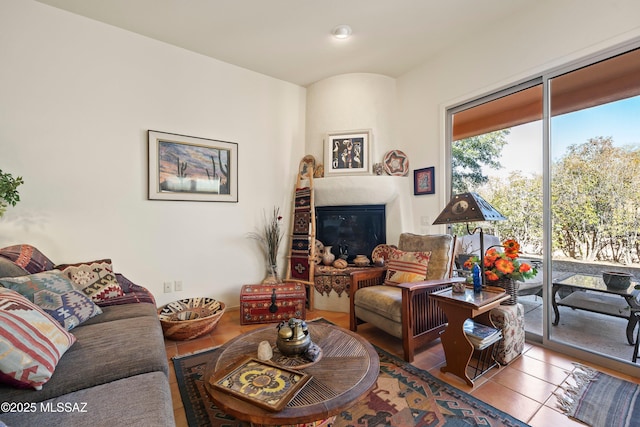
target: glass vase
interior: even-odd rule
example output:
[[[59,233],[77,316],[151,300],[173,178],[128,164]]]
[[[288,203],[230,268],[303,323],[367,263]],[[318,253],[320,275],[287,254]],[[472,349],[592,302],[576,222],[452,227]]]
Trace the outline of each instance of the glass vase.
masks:
[[[273,264],[275,265],[268,265],[267,268],[267,272],[265,277],[262,282],[262,284],[277,284],[282,283],[278,276],[278,269],[277,265]]]

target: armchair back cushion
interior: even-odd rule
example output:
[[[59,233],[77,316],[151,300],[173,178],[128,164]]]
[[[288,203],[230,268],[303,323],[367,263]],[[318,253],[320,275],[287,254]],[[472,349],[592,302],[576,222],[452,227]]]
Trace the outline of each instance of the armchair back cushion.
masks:
[[[451,264],[454,240],[452,236],[446,234],[436,235],[418,235],[410,233],[402,233],[399,238],[398,249],[408,252],[431,252],[426,276],[426,280],[444,279],[449,276]]]

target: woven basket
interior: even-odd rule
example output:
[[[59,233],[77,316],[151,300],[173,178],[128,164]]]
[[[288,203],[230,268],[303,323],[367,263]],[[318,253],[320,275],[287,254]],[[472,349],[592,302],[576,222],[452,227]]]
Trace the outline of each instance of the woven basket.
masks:
[[[211,298],[198,297],[194,298],[184,299],[170,303],[158,309],[158,314],[163,331],[165,337],[172,340],[187,340],[195,338],[210,332],[216,327],[225,310],[225,304]]]
[[[501,301],[501,305],[517,305],[517,291],[519,282],[509,279],[505,278],[501,278],[496,281],[490,284],[503,288],[510,297],[510,298],[502,302]]]

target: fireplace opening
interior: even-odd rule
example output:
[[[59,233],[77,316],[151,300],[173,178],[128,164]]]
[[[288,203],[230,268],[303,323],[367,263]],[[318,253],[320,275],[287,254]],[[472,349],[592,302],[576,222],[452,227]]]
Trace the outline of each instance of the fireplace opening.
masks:
[[[344,256],[350,264],[356,256],[361,254],[370,258],[373,250],[377,245],[386,243],[386,230],[385,205],[355,205],[351,206],[330,206],[316,207],[316,238],[326,246],[333,246],[331,251],[337,258]]]

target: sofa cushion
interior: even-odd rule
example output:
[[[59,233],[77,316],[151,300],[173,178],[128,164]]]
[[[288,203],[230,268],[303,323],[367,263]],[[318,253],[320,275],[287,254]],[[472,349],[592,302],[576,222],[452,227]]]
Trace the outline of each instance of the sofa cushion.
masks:
[[[15,245],[0,249],[0,256],[4,257],[12,261],[17,265],[23,268],[27,271],[32,274],[50,270],[54,268],[54,263],[35,247],[25,244]]]
[[[56,268],[62,271],[74,284],[76,289],[80,290],[90,297],[96,303],[103,302],[110,299],[120,297],[124,295],[123,290],[119,284],[113,271],[111,259],[104,259],[95,261],[71,264],[65,264],[57,265]]]
[[[103,312],[100,316],[96,316],[84,322],[80,327],[81,328],[90,325],[109,322],[116,320],[120,320],[146,316],[153,317],[157,317],[157,308],[155,304],[143,303],[137,303],[133,304],[126,304],[111,306],[101,307]]]
[[[74,284],[57,269],[30,275],[10,278],[0,278],[0,284],[7,288],[12,289],[25,296],[44,310],[68,330],[72,329],[88,319],[102,313],[101,309],[87,296],[82,292],[74,288]]]
[[[94,426],[112,426],[125,425],[129,427],[164,427],[175,426],[170,387],[167,377],[161,371],[134,376],[49,399],[37,405],[38,410],[32,413],[7,413],[1,415],[3,421],[12,427],[51,426],[79,427]]]
[[[0,288],[0,357],[0,381],[6,384],[24,387],[32,387],[39,390],[51,377],[61,357],[76,341],[75,337],[68,332],[57,322],[36,305],[15,291],[4,288]]]
[[[407,252],[396,249],[394,249],[389,256],[387,273],[385,281],[385,285],[391,285],[410,282],[423,281],[426,277],[431,252]]]
[[[38,402],[65,394],[139,374],[158,371],[168,376],[168,365],[162,330],[155,310],[153,315],[117,320],[89,325],[82,325],[74,329],[73,333],[77,341],[60,360],[54,374],[41,391],[22,390],[6,387],[0,387],[0,394],[4,401],[23,402]],[[139,307],[147,304],[134,304]]]

